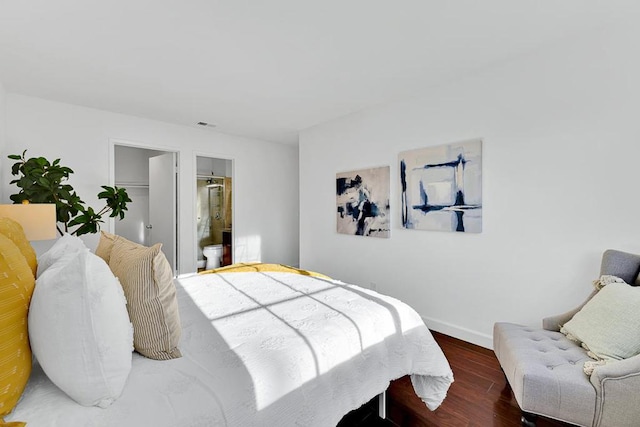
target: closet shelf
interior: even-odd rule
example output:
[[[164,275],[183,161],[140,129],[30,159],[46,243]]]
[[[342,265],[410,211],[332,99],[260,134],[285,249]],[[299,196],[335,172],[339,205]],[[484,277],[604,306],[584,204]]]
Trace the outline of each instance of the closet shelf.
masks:
[[[149,185],[145,183],[124,182],[117,182],[116,181],[115,186],[119,187],[130,188],[149,188]]]

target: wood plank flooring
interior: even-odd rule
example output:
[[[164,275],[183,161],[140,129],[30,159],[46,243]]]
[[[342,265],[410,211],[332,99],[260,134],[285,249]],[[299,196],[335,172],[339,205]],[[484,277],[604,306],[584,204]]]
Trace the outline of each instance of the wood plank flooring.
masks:
[[[435,411],[429,411],[424,404],[415,394],[408,376],[392,382],[387,393],[387,420],[381,420],[377,415],[377,404],[376,399],[363,407],[349,414],[339,423],[337,427],[429,427],[433,426],[456,427],[468,426],[481,427],[491,426],[496,427],[513,427],[520,426],[520,410],[492,351],[433,331],[434,337],[443,350],[453,370],[455,379],[443,404]],[[570,425],[541,417],[537,423],[537,427],[565,427]]]

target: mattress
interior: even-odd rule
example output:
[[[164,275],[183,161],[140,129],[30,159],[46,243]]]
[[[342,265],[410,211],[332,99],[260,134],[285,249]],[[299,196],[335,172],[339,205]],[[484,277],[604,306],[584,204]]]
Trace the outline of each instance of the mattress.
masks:
[[[15,410],[6,420],[27,421],[28,427],[75,426],[335,426],[346,413],[357,408],[387,388],[391,380],[410,374],[416,393],[431,410],[437,408],[444,398],[453,378],[448,362],[418,314],[407,305],[393,298],[365,289],[326,278],[280,272],[236,272],[192,276],[175,279],[183,331],[180,346],[183,358],[166,361],[151,360],[134,353],[132,369],[122,395],[108,408],[84,407],[76,403],[50,382],[36,363],[25,393]]]

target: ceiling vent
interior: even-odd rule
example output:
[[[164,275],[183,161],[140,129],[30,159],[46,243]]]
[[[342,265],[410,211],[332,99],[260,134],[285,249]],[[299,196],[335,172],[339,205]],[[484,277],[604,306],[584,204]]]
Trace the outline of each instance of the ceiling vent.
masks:
[[[206,127],[210,127],[212,128],[216,126],[216,125],[208,123],[208,122],[199,121],[199,122],[195,123],[199,126]]]

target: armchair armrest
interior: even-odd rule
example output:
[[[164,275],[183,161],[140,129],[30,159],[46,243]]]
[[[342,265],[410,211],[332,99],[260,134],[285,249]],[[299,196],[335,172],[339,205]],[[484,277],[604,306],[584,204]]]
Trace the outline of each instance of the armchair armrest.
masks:
[[[637,392],[640,388],[640,354],[627,359],[596,367],[591,376],[590,380],[596,391],[596,413],[593,426],[626,426],[637,425],[637,421],[640,417],[640,406],[637,402]]]
[[[543,329],[558,332],[563,324],[567,322],[598,292],[594,290],[581,305],[576,308],[565,313],[553,316],[547,317],[542,320]]]

